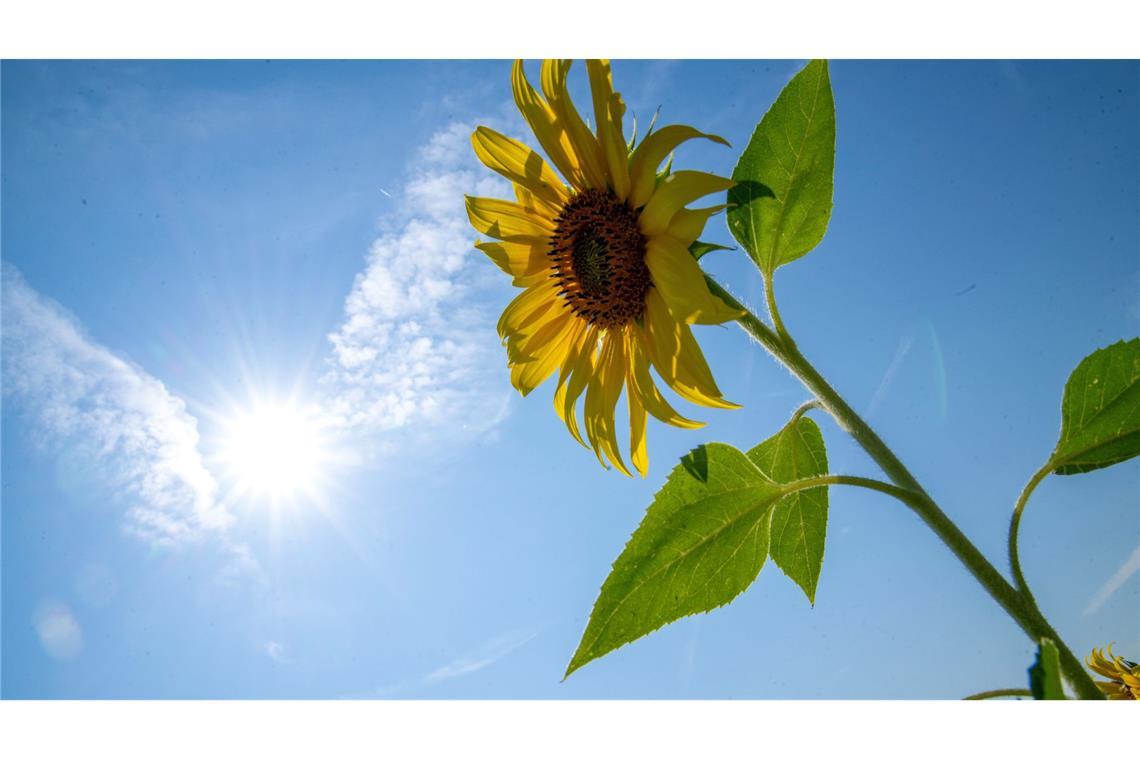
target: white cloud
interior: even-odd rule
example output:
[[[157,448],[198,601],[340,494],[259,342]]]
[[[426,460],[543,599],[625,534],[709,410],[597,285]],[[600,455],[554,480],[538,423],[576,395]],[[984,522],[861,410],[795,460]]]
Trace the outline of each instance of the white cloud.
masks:
[[[1097,592],[1090,601],[1083,613],[1086,616],[1096,613],[1107,601],[1117,591],[1135,574],[1140,570],[1140,546],[1137,546],[1129,557],[1114,574]]]
[[[177,546],[208,532],[223,532],[234,518],[216,499],[217,484],[203,464],[197,448],[199,439],[196,419],[187,412],[183,401],[170,393],[160,381],[86,337],[77,321],[59,305],[34,291],[16,270],[6,264],[3,270],[3,395],[16,400],[28,417],[38,445],[57,452],[76,446],[96,462],[100,484],[126,497],[125,530],[156,546]]]
[[[472,247],[476,234],[465,217],[463,194],[509,196],[509,186],[476,163],[470,144],[471,125],[454,123],[434,134],[418,152],[404,187],[393,195],[399,207],[383,221],[381,235],[372,243],[365,268],[357,277],[345,302],[343,322],[329,337],[333,347],[324,381],[326,410],[340,426],[366,434],[406,427],[410,424],[447,422],[452,429],[485,430],[502,418],[510,391],[504,381],[504,359],[494,331],[495,312],[480,301],[492,269]]]
[[[434,134],[416,153],[403,188],[392,194],[396,209],[382,220],[380,234],[372,243],[365,267],[346,298],[342,323],[329,336],[331,349],[318,403],[325,423],[352,438],[369,438],[395,429],[439,439],[446,434],[487,431],[504,417],[512,392],[506,379],[505,358],[495,333],[494,321],[512,293],[504,277],[471,246],[477,235],[466,219],[463,194],[510,197],[509,185],[476,162],[470,144],[471,125],[454,123]],[[155,546],[173,547],[211,535],[228,555],[221,575],[238,579],[258,569],[247,547],[229,536],[234,517],[219,497],[219,485],[201,457],[197,421],[161,381],[87,337],[75,317],[31,288],[15,269],[5,264],[3,271],[3,392],[26,414],[38,445],[62,458],[80,450],[102,488],[126,501],[124,529]]]

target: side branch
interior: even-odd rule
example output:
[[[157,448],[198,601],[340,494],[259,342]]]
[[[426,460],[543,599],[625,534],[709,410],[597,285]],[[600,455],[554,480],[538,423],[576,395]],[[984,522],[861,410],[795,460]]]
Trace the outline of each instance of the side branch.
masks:
[[[1075,656],[1028,597],[1012,586],[926,492],[897,456],[810,363],[792,342],[786,342],[712,278],[706,275],[710,290],[730,306],[745,312],[737,319],[742,328],[797,377],[844,430],[867,452],[899,490],[896,496],[904,499],[998,603],[1034,642],[1047,637],[1057,643],[1062,669],[1079,696],[1084,699],[1104,699],[1103,695]]]

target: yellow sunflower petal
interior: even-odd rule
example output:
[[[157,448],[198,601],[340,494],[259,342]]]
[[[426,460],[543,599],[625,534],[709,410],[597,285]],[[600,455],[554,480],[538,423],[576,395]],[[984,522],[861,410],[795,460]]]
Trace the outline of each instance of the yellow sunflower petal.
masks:
[[[620,96],[613,90],[610,64],[608,60],[587,60],[587,66],[597,125],[597,134],[612,190],[619,199],[624,201],[628,196],[630,188],[630,180],[628,160],[628,149],[623,135],[622,120],[625,108]]]
[[[511,383],[524,397],[543,383],[566,358],[567,350],[573,331],[564,325],[562,332],[553,339],[535,349],[534,358],[529,361],[511,367]]]
[[[624,353],[621,349],[622,341],[617,333],[611,330],[606,333],[598,360],[598,365],[587,389],[585,409],[587,435],[600,462],[606,467],[606,458],[620,471],[627,476],[632,476],[620,455],[617,441],[614,411],[624,383]]]
[[[652,364],[666,384],[685,399],[704,406],[727,409],[741,408],[737,404],[724,400],[699,347],[688,325],[674,320],[670,315],[664,301],[656,291],[651,289],[647,297],[645,316],[646,349]]]
[[[1117,670],[1112,653],[1111,646],[1107,647],[1108,657],[1104,655],[1103,650],[1094,648],[1088,658],[1086,658],[1086,663],[1090,668],[1098,673],[1107,677],[1112,678],[1116,676]]]
[[[727,146],[728,142],[719,136],[703,133],[690,126],[684,125],[668,125],[648,135],[632,154],[630,165],[631,187],[629,198],[630,205],[634,208],[644,206],[650,198],[656,185],[658,167],[668,154],[685,141],[697,138],[705,138]]]
[[[497,324],[497,330],[501,339],[510,335],[522,334],[540,316],[556,304],[558,300],[557,293],[548,281],[530,287],[514,298],[504,310]]]
[[[579,190],[587,187],[568,135],[548,103],[540,97],[526,79],[522,61],[518,59],[512,68],[512,87],[516,104],[550,160],[569,183]]]
[[[511,366],[534,360],[546,344],[560,339],[575,317],[568,309],[550,308],[534,321],[526,333],[517,333],[509,335],[506,344],[508,355],[508,362]]]
[[[541,72],[541,87],[554,113],[566,130],[570,142],[577,157],[586,182],[593,187],[606,188],[606,174],[604,160],[598,141],[582,119],[575,107],[568,93],[566,81],[571,64],[569,60],[545,60]]]
[[[684,429],[697,429],[704,427],[705,423],[686,418],[679,414],[667,401],[656,386],[649,371],[649,361],[645,351],[641,346],[646,340],[644,330],[635,326],[629,345],[630,354],[629,391],[640,396],[649,413],[662,422]]]
[[[603,338],[598,355],[595,360],[595,368],[588,380],[585,395],[584,410],[584,421],[586,437],[600,464],[606,469],[610,467],[601,449],[601,433],[598,428],[598,410],[601,398],[601,381],[599,374],[602,363],[608,356],[607,345]]]
[[[541,274],[549,274],[550,261],[547,253],[548,245],[541,243],[529,244],[497,241],[475,242],[475,247],[484,253],[503,271],[515,278],[517,285],[519,280]]]
[[[1122,698],[1120,695],[1120,684],[1113,681],[1094,681],[1095,684],[1102,693],[1110,700],[1118,700]]]
[[[553,231],[552,222],[514,202],[504,200],[466,196],[466,208],[471,224],[482,233],[500,240],[528,243],[548,237]]]
[[[667,234],[679,241],[687,248],[701,235],[708,220],[711,216],[726,208],[724,204],[701,209],[682,209],[676,212],[667,229]]]
[[[698,263],[684,246],[667,236],[657,236],[647,242],[645,262],[650,271],[654,286],[658,290],[674,319],[691,324],[718,324],[739,318],[744,312],[731,308],[718,297],[711,293]]]
[[[1094,671],[1102,675],[1110,678],[1115,676],[1115,671],[1103,668],[1091,663],[1088,663],[1089,667]]]
[[[472,143],[476,154],[480,161],[512,182],[526,188],[545,201],[560,206],[567,200],[568,194],[561,180],[539,154],[524,144],[487,127],[479,126],[472,135]]]
[[[627,388],[630,431],[630,454],[632,464],[642,477],[647,476],[648,466],[648,459],[646,438],[647,424],[646,408],[638,394]]]
[[[642,211],[639,221],[642,232],[648,237],[665,232],[677,212],[689,203],[711,193],[727,191],[735,183],[731,180],[699,171],[678,171],[669,175],[658,185]]]
[[[1094,666],[1090,666],[1092,670],[1093,670],[1101,675],[1111,678],[1115,677],[1115,672],[1104,669]]]
[[[554,204],[542,198],[521,185],[514,185],[515,196],[519,204],[529,211],[554,222],[561,212],[562,206]]]
[[[572,344],[571,353],[563,367],[560,374],[554,400],[554,405],[556,412],[574,438],[581,444],[588,447],[581,435],[576,415],[577,400],[585,389],[592,374],[597,342],[597,330],[590,327],[583,321],[579,321],[580,337]]]

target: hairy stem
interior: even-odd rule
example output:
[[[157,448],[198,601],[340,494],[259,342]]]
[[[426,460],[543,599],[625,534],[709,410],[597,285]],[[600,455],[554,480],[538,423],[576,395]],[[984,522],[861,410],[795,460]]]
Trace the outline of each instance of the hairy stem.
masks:
[[[773,280],[775,272],[767,274],[763,277],[765,297],[769,314],[779,339],[782,344],[790,348],[795,348],[795,343],[791,336],[784,326],[775,297]]]
[[[1032,693],[1028,689],[1016,688],[1008,688],[1006,689],[999,689],[980,692],[963,698],[965,700],[982,700],[1005,697],[1032,697]]]
[[[1062,669],[1079,696],[1085,699],[1103,699],[1103,696],[1081,664],[1033,604],[1014,588],[941,509],[892,451],[875,432],[846,402],[792,343],[783,340],[717,282],[706,275],[711,290],[730,306],[745,312],[738,320],[742,327],[799,379],[836,421],[874,460],[893,483],[914,497],[908,504],[1035,643],[1048,637],[1057,643]]]
[[[1011,569],[1016,585],[1023,595],[1033,607],[1037,608],[1036,602],[1029,588],[1020,565],[1018,542],[1018,534],[1022,515],[1029,498],[1037,486],[1054,469],[1050,461],[1033,475],[1020,494],[1014,508],[1011,520],[1008,541],[1008,550]]]
[[[802,490],[824,486],[843,485],[859,487],[880,492],[891,496],[917,509],[922,497],[916,493],[893,484],[865,477],[831,474],[814,476],[785,483],[783,488],[787,494]]]
[[[793,413],[790,421],[794,422],[812,409],[821,409],[823,408],[819,401],[815,399],[813,399],[800,405]]]

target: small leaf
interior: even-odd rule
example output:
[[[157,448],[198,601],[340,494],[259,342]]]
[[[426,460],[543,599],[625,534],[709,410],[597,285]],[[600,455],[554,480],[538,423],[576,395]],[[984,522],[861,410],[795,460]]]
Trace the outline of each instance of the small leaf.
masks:
[[[695,448],[671,473],[605,580],[579,645],[566,671],[567,676],[587,663],[684,616],[711,610],[728,603],[745,590],[758,576],[768,552],[768,531],[772,505],[783,493],[780,486],[763,475],[744,453],[724,443],[711,443]]]
[[[731,232],[750,254],[765,275],[770,276],[775,269],[806,254],[822,240],[828,226],[832,205],[835,140],[835,114],[827,61],[811,62],[789,82],[760,122],[731,176],[738,184],[729,191],[728,225]]]
[[[1059,652],[1053,641],[1047,638],[1041,638],[1036,660],[1029,670],[1030,690],[1035,700],[1062,700],[1066,699],[1063,689],[1060,674]]]
[[[819,487],[792,493],[779,500],[774,507],[771,524],[770,555],[779,567],[802,589],[813,604],[823,559],[828,511],[828,487]],[[778,433],[750,450],[747,455],[765,475],[780,484],[827,473],[826,451],[822,435],[816,423],[807,417],[799,416],[794,418]]]
[[[708,253],[719,250],[732,250],[727,246],[701,241],[694,241],[689,247],[689,251],[694,258],[698,260]]]
[[[1056,474],[1076,474],[1105,467],[1125,461],[1140,454],[1140,338],[1133,338],[1096,351],[1084,359],[1073,372],[1066,384],[1062,404],[1062,427],[1059,441],[1050,461]]]

